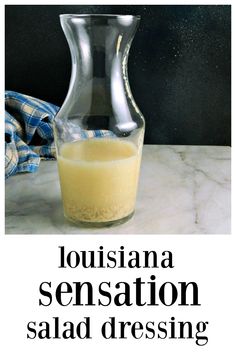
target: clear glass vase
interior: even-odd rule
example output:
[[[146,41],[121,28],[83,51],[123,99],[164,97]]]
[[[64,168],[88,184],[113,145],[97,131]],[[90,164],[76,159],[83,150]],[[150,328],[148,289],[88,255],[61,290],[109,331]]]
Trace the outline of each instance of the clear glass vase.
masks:
[[[62,14],[60,18],[61,24],[70,48],[72,63],[71,78],[68,93],[63,104],[54,121],[54,131],[60,181],[65,217],[75,223],[91,226],[106,226],[123,222],[129,219],[134,213],[144,134],[144,119],[133,98],[128,81],[127,66],[129,50],[140,19],[138,16],[124,15],[88,15]]]

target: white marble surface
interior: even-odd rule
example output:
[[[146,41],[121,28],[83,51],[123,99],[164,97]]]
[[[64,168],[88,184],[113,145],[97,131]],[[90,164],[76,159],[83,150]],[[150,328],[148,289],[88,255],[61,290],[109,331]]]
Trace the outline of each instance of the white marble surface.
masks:
[[[141,173],[135,216],[126,223],[115,227],[96,229],[79,228],[67,222],[63,216],[56,162],[52,161],[42,161],[38,173],[11,176],[6,182],[6,234],[110,234],[226,234],[230,233],[231,201],[230,169],[231,165],[230,156],[232,150],[228,147],[170,146],[144,145]]]

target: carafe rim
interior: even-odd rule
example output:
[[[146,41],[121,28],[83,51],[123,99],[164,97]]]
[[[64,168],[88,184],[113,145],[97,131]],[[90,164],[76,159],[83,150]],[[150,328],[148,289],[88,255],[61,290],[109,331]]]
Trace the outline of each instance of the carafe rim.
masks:
[[[69,13],[67,14],[59,14],[60,18],[70,18],[74,17],[83,18],[93,18],[106,17],[112,19],[126,18],[130,17],[131,18],[135,18],[140,21],[141,17],[140,15],[134,15],[124,14],[126,15],[120,14],[73,14]]]

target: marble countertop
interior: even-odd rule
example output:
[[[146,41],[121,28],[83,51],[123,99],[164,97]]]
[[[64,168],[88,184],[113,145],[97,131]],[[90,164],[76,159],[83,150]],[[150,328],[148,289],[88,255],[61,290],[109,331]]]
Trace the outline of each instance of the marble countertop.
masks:
[[[64,220],[57,169],[56,161],[42,161],[38,173],[16,175],[6,180],[6,201],[5,205],[6,215],[5,225],[7,234],[154,234],[229,234],[231,223],[231,186],[230,182],[231,172],[231,147],[193,146],[173,146],[145,145],[144,147],[139,187],[135,213],[132,219],[122,225],[98,229],[79,228],[75,225]]]

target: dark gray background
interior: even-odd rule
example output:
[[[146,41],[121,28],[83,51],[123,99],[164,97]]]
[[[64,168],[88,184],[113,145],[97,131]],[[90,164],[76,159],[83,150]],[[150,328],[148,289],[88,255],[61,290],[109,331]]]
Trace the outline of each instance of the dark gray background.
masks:
[[[130,85],[135,99],[146,119],[146,128],[145,143],[154,144],[231,145],[231,6],[184,6],[94,5],[87,6],[75,5],[41,5],[37,6],[7,5],[6,10],[6,89],[13,90],[40,98],[58,105],[62,104],[68,89],[71,67],[69,50],[57,16],[62,13],[92,13],[141,14],[141,23],[132,45],[129,60],[129,75]]]

